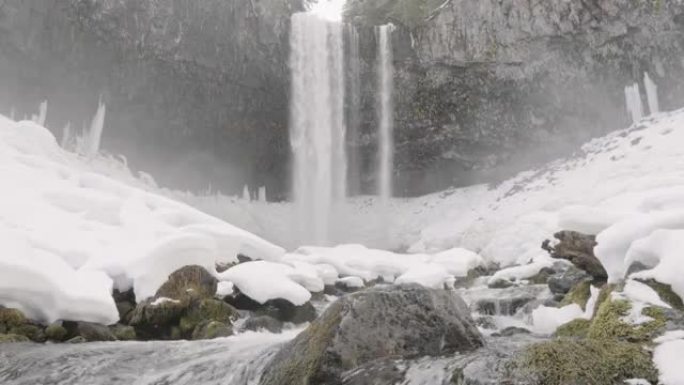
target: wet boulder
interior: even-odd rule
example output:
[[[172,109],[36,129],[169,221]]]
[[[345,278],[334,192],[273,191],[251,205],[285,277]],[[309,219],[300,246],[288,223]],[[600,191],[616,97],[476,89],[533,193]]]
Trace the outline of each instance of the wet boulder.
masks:
[[[203,321],[195,327],[192,333],[192,340],[201,340],[212,339],[222,337],[227,337],[233,335],[233,330],[230,324],[225,323],[217,321],[207,320]]]
[[[86,342],[109,341],[115,341],[117,339],[110,329],[106,326],[98,324],[86,322],[65,322],[64,325],[71,335],[75,337],[82,337]]]
[[[584,271],[591,275],[595,281],[605,282],[608,276],[605,269],[594,253],[594,248],[597,244],[595,235],[588,235],[573,231],[561,231],[553,235],[558,241],[555,245],[551,245],[551,241],[548,240],[543,243],[542,248],[550,253],[552,258],[567,260],[579,269]]]
[[[182,335],[194,339],[203,339],[198,336],[208,334],[204,332],[197,332],[197,329],[204,324],[211,322],[217,322],[223,325],[231,326],[234,321],[238,318],[238,313],[236,309],[230,305],[220,300],[209,298],[193,301],[180,319],[179,323],[179,327]],[[232,327],[231,332],[227,335],[232,335]]]
[[[186,266],[176,271],[170,275],[168,279],[158,290],[154,298],[167,298],[180,299],[188,295],[192,295],[198,297],[212,297],[216,294],[218,281],[215,277],[201,267],[192,265],[194,266]]]
[[[374,360],[390,357],[403,358],[426,356],[438,356],[475,350],[483,345],[483,339],[472,320],[467,306],[459,296],[450,291],[429,289],[416,285],[379,286],[343,297],[333,304],[303,332],[283,347],[267,367],[261,381],[262,385],[314,384],[321,383],[332,384],[339,383],[341,374]]]
[[[238,309],[250,311],[257,315],[265,315],[276,319],[281,322],[288,322],[298,324],[312,321],[316,318],[317,314],[313,305],[309,302],[302,305],[295,305],[285,299],[279,298],[267,301],[263,305],[257,302],[242,293],[238,293],[234,295],[225,297],[224,300],[232,306]]]
[[[566,295],[569,291],[580,283],[591,277],[584,271],[572,266],[571,266],[563,271],[557,273],[548,278],[547,283],[552,294]]]
[[[272,317],[265,315],[261,316],[255,316],[250,318],[246,320],[242,326],[242,330],[257,331],[265,330],[272,333],[281,333],[284,324],[280,321]]]

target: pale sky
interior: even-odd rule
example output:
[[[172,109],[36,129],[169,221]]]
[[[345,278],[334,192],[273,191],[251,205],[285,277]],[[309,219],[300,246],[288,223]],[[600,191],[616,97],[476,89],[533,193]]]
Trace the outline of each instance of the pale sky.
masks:
[[[311,8],[311,12],[312,12],[328,20],[335,21],[342,21],[342,13],[345,0],[318,0]]]

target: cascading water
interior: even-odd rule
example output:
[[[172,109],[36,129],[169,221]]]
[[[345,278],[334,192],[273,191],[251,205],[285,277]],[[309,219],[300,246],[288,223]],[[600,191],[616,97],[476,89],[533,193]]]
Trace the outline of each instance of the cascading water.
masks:
[[[644,73],[644,82],[650,114],[653,115],[660,113],[658,94],[657,90],[657,86],[650,77],[648,73]]]
[[[378,129],[379,151],[378,178],[378,192],[382,206],[387,206],[389,200],[392,196],[392,177],[394,150],[393,141],[394,141],[393,132],[393,60],[391,36],[393,25],[389,24],[377,27],[378,55],[378,117],[379,125]]]
[[[640,91],[638,83],[635,83],[631,86],[627,86],[625,89],[625,93],[627,109],[632,119],[632,122],[635,123],[639,122],[643,117],[643,106],[641,98]]]
[[[303,244],[324,245],[330,243],[330,229],[335,205],[346,197],[346,184],[347,170],[344,116],[343,27],[341,22],[325,20],[313,12],[293,14],[291,37],[291,71],[292,79],[290,141],[294,156],[293,169],[293,192],[297,213],[298,241]]]
[[[350,24],[346,26],[346,37],[348,58],[347,63],[348,90],[347,95],[348,104],[347,117],[347,138],[354,140],[358,140],[360,133],[361,91],[361,75],[359,47],[359,37],[358,32],[354,26]],[[348,194],[352,196],[361,193],[361,161],[359,152],[356,143],[350,143],[347,148],[348,162]]]

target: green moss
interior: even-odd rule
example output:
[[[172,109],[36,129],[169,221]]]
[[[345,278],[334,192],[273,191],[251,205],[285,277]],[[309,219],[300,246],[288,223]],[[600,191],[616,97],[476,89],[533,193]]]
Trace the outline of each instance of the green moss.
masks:
[[[583,338],[587,336],[591,324],[590,320],[580,318],[571,321],[558,327],[554,335],[557,337],[568,337]]]
[[[110,329],[118,341],[129,341],[134,340],[138,337],[134,328],[130,326],[120,325],[115,326]]]
[[[628,314],[631,309],[631,304],[625,300],[606,300],[599,308],[589,328],[588,337],[594,339],[619,339],[637,342],[644,342],[649,340],[660,331],[665,325],[667,321],[665,316],[661,309],[654,308],[645,308],[641,313],[654,319],[639,325],[633,325],[625,322],[621,319]]]
[[[602,287],[597,298],[596,302],[594,306],[594,310],[593,314],[596,315],[601,305],[606,302],[609,298],[611,294],[616,288],[616,286],[612,284],[607,284]]]
[[[198,325],[193,332],[192,337],[193,340],[197,340],[212,339],[222,337],[227,337],[232,335],[233,331],[231,327],[221,322],[215,321],[205,321]]]
[[[561,303],[562,306],[565,306],[573,304],[577,304],[584,310],[588,301],[591,296],[591,281],[583,281],[579,283],[568,292]]]
[[[639,281],[647,285],[656,291],[662,300],[671,306],[675,309],[680,311],[684,311],[684,303],[680,297],[673,291],[671,285],[664,284],[652,279],[650,280],[645,280]]]
[[[10,334],[0,334],[0,344],[5,343],[12,343],[27,342],[31,341],[26,336]]]
[[[617,384],[631,378],[644,378],[656,384],[658,374],[647,351],[638,344],[615,340],[569,339],[559,339],[551,341],[533,345],[526,350],[517,366],[522,370],[529,373],[538,385],[552,385],[581,384],[589,385],[600,384]]]
[[[68,333],[66,329],[61,325],[57,323],[50,324],[45,330],[45,334],[47,338],[52,341],[56,341],[58,342],[62,341],[66,338]]]
[[[209,298],[205,298],[192,305],[188,311],[180,320],[179,327],[183,334],[188,335],[203,321],[215,321],[230,325],[237,317],[237,311],[231,306],[225,302]]]
[[[14,327],[19,326],[28,322],[27,318],[25,317],[23,313],[18,310],[14,309],[4,308],[0,308],[0,324],[4,324],[8,329]]]
[[[322,365],[326,356],[326,351],[332,340],[341,321],[342,307],[340,300],[330,305],[322,317],[311,324],[302,334],[303,338],[295,339],[296,346],[287,346],[281,351],[282,357],[276,357],[277,363],[268,370],[262,379],[261,385],[271,385],[313,383],[326,383],[317,378],[319,369]],[[340,363],[343,368],[347,363]]]
[[[9,334],[19,335],[24,336],[35,342],[45,342],[46,338],[45,334],[42,328],[35,325],[27,324],[17,326],[10,329]]]

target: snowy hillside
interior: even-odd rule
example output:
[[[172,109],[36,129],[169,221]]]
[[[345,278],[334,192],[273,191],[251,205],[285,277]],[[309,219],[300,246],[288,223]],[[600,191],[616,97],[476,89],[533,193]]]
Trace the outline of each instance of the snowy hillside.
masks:
[[[113,288],[121,290],[134,289],[137,299],[151,297],[171,273],[185,265],[200,265],[213,272],[217,264],[237,261],[237,253],[264,259],[280,258],[284,250],[256,236],[185,205],[125,184],[97,173],[97,162],[63,151],[48,130],[31,122],[15,122],[0,116],[0,179],[4,180],[0,202],[0,243],[4,246],[0,258],[0,304],[21,309],[33,319],[48,321],[67,319],[97,322],[105,324],[115,323],[119,318],[111,293]]]

